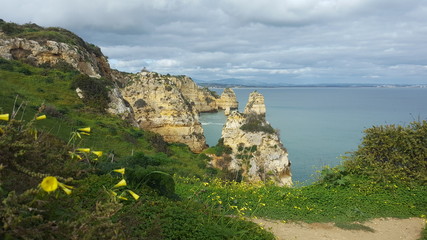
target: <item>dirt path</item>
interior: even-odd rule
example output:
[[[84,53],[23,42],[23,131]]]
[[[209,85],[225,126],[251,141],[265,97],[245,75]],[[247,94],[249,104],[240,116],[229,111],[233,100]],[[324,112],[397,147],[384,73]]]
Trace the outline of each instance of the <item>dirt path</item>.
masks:
[[[356,230],[347,230],[336,227],[333,223],[294,223],[284,223],[280,221],[267,220],[263,219],[251,219],[273,233],[280,240],[284,239],[289,240],[362,240],[417,240],[421,237],[421,233],[425,225],[425,220],[420,218],[398,219],[386,218],[388,219],[375,219],[361,224],[372,231]]]

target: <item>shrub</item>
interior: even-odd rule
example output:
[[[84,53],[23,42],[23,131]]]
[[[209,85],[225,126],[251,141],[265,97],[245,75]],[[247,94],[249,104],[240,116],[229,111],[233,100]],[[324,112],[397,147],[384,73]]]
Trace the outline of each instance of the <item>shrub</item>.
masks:
[[[263,132],[271,134],[275,133],[275,131],[273,127],[266,121],[264,116],[255,114],[249,114],[247,116],[245,124],[244,124],[239,128],[242,130],[248,132]]]
[[[68,155],[69,149],[63,141],[54,136],[47,133],[38,131],[31,126],[32,122],[26,123],[20,121],[12,120],[4,127],[2,126],[2,133],[0,136],[0,162],[5,166],[0,176],[0,181],[5,189],[10,191],[14,190],[18,192],[22,192],[30,188],[37,186],[40,180],[39,174],[44,174],[59,175],[65,177],[70,177],[76,174],[79,170],[78,164],[70,159]],[[20,182],[15,180],[20,178]]]
[[[215,155],[218,156],[222,156],[224,154],[231,154],[232,152],[232,148],[227,145],[224,145],[223,138],[221,138],[220,140],[219,138],[217,145],[214,147],[215,151]]]
[[[109,99],[108,91],[109,91],[107,87],[110,86],[110,82],[104,79],[100,79],[92,78],[86,75],[81,74],[74,78],[71,84],[71,88],[75,89],[80,88],[83,92],[84,97],[83,99],[84,103],[93,108],[98,110],[102,112],[108,107]]]
[[[365,130],[365,134],[362,143],[345,164],[346,168],[351,172],[355,174],[361,174],[366,175],[379,181],[412,182],[427,183],[427,120],[420,122],[414,122],[407,126],[402,126],[390,125],[374,127]]]

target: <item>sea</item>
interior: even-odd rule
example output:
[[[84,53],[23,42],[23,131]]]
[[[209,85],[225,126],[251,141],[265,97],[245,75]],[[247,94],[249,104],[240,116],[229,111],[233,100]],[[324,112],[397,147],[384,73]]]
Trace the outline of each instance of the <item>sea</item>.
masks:
[[[279,130],[281,140],[288,151],[291,164],[292,177],[295,184],[306,185],[318,180],[319,172],[325,166],[334,167],[342,162],[342,157],[348,155],[357,149],[364,135],[364,130],[373,126],[395,124],[406,125],[416,120],[427,120],[427,88],[405,88],[345,87],[341,88],[323,87],[291,87],[287,88],[234,88],[239,104],[239,111],[243,112],[250,93],[256,90],[264,95],[267,112],[266,116],[267,120],[275,129]],[[221,135],[222,128],[226,121],[223,110],[216,113],[201,113],[200,118],[208,145],[212,146],[216,145]],[[219,95],[224,89],[213,88]]]

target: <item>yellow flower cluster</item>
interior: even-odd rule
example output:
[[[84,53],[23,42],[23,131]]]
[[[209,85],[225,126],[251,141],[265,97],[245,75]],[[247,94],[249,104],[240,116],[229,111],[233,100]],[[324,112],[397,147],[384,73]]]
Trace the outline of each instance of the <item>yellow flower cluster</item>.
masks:
[[[80,160],[83,160],[84,157],[88,158],[88,155],[85,155],[91,153],[97,156],[92,160],[99,160],[99,157],[103,156],[103,152],[101,151],[94,151],[89,148],[77,148],[74,150],[78,153],[73,152],[69,152],[69,153],[72,158],[76,158]],[[91,131],[91,128],[89,127],[84,127],[86,128],[81,128],[77,129],[77,131],[72,132],[71,137],[69,141],[69,143],[73,142],[77,138],[81,138],[81,135],[90,135]]]
[[[129,200],[124,195],[126,192],[130,194],[135,200],[137,200],[141,197],[140,196],[131,190],[128,189],[128,190],[123,191],[120,195],[116,192],[114,190],[110,190],[111,195],[118,198],[118,199],[125,200]],[[122,169],[116,169],[112,171],[115,172],[122,174],[122,179],[116,184],[112,187],[113,189],[122,187],[127,186],[127,183],[125,179],[124,180],[125,168],[120,168]]]

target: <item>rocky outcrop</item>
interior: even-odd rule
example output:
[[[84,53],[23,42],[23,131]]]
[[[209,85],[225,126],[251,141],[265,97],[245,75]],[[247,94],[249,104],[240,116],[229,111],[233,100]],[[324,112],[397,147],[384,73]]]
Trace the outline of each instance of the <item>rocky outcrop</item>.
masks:
[[[51,41],[47,40],[39,42],[22,38],[8,38],[3,36],[0,40],[0,57],[11,60],[21,60],[34,65],[41,65],[45,64],[54,65],[59,64],[64,62],[70,65],[75,69],[88,76],[98,78],[102,76],[110,76],[110,67],[106,58],[87,51],[81,47],[60,42]]]
[[[104,77],[110,80],[113,75],[106,57],[101,54],[97,54],[87,51],[83,46],[72,45],[60,42],[46,40],[40,41],[30,40],[23,38],[10,38],[1,34],[0,41],[0,57],[11,60],[20,60],[38,66],[48,65],[51,66],[60,65],[66,63],[83,74],[96,78]],[[129,121],[132,125],[136,125],[133,114],[133,111],[129,104],[124,100],[117,84],[113,84],[116,85],[110,90],[109,94],[110,102],[106,111],[112,114],[118,115],[123,119]],[[81,99],[83,95],[80,89],[76,89],[77,94]]]
[[[181,91],[184,86],[177,86],[177,82],[169,78],[156,73],[146,72],[142,72],[134,75],[132,80],[127,83],[122,92],[124,97],[130,104],[134,110],[135,120],[140,127],[158,133],[164,137],[165,141],[170,142],[177,142],[187,144],[193,152],[199,152],[206,148],[206,142],[203,133],[203,129],[198,118],[198,112],[194,104],[187,99]]]
[[[106,111],[114,115],[120,116],[123,120],[125,120],[135,127],[139,127],[135,119],[133,109],[129,103],[124,99],[120,90],[117,85],[115,87],[110,90],[109,94],[110,102]]]
[[[229,161],[223,166],[232,171],[241,171],[244,179],[251,181],[264,181],[273,180],[279,185],[286,185],[288,186],[292,184],[290,168],[290,163],[287,151],[281,142],[277,133],[265,119],[265,108],[263,96],[256,92],[251,93],[244,113],[240,113],[235,111],[228,116],[227,121],[222,131],[223,144],[231,148],[232,152],[228,157]],[[213,163],[214,167],[217,164]]]
[[[231,112],[230,111],[238,108],[238,103],[237,98],[234,92],[231,88],[225,88],[220,97],[216,99],[218,109],[222,109],[225,110],[225,114],[227,115]]]
[[[264,101],[264,96],[256,91],[255,91],[250,94],[248,102],[246,106],[245,105],[244,113],[247,114],[253,114],[265,116],[266,112],[266,109]]]
[[[209,89],[198,86],[190,77],[184,76],[178,76],[162,75],[162,77],[168,79],[182,94],[187,100],[194,107],[197,112],[212,112],[217,111],[216,97],[213,94]]]

